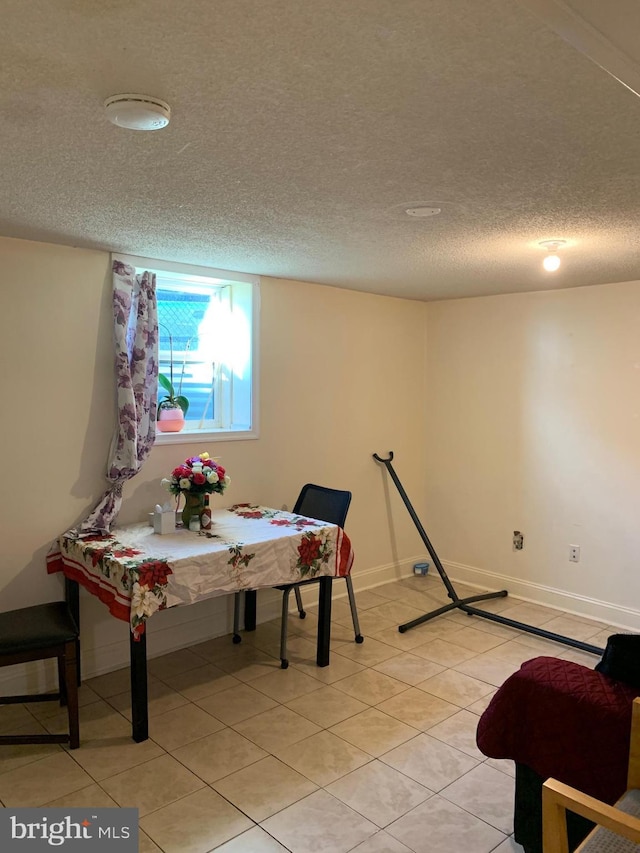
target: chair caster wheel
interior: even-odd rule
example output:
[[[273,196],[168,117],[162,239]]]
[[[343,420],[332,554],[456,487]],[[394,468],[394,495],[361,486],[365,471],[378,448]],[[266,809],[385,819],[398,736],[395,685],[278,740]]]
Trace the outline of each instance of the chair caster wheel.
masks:
[[[289,667],[289,663],[288,660],[281,660],[281,669],[286,669]]]
[[[242,639],[240,635],[234,634],[232,638],[232,640],[233,644],[237,644],[241,643]]]
[[[299,612],[299,618],[301,619],[305,619],[306,615],[306,611],[303,610]]]
[[[358,644],[362,644],[364,641],[364,637],[361,635],[356,635],[355,640],[356,643]]]

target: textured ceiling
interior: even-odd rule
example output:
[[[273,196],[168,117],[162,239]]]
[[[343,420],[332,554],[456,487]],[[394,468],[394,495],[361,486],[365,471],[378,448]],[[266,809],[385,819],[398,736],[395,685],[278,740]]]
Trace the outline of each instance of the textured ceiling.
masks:
[[[555,5],[547,0],[182,0],[1,0],[0,45],[0,235],[105,249],[419,299],[439,299],[640,279],[640,99],[559,32],[543,8]],[[165,99],[172,107],[172,123],[163,131],[142,133],[116,128],[103,116],[103,99],[119,92],[141,92]],[[629,35],[636,0],[613,0],[605,5],[629,67],[636,67]],[[561,270],[553,276],[542,272],[539,240],[567,239]],[[601,28],[600,0],[571,0],[570,9],[591,15],[591,26]],[[439,217],[410,219],[403,209],[420,204],[442,207]]]

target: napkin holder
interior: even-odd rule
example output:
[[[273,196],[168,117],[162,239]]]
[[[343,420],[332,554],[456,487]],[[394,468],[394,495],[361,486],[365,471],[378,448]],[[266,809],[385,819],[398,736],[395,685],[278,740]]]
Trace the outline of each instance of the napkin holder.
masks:
[[[172,508],[166,509],[159,506],[156,506],[153,518],[153,523],[154,533],[159,534],[170,534],[175,532],[175,510]]]

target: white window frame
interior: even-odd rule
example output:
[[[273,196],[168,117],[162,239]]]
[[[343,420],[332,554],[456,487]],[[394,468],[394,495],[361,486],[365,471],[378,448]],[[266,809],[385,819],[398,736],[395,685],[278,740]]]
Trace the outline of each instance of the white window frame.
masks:
[[[156,274],[157,279],[168,278],[173,282],[201,280],[203,284],[233,287],[234,283],[247,283],[251,285],[252,318],[251,339],[251,391],[250,396],[251,424],[249,429],[226,427],[207,427],[200,429],[186,426],[178,433],[156,433],[155,445],[209,443],[213,441],[248,440],[259,438],[259,330],[260,300],[260,276],[256,275],[174,262],[128,255],[112,253],[112,258],[135,267],[137,274],[146,270]],[[222,404],[233,406],[233,390],[230,385],[230,392],[223,395]]]

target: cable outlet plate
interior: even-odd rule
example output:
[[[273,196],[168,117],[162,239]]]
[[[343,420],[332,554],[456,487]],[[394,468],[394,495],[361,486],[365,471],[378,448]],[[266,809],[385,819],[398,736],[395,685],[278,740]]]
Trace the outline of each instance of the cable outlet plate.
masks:
[[[516,551],[523,550],[524,546],[524,534],[519,531],[513,531],[513,550]]]
[[[576,545],[569,545],[569,561],[576,563],[580,561],[580,546]]]

